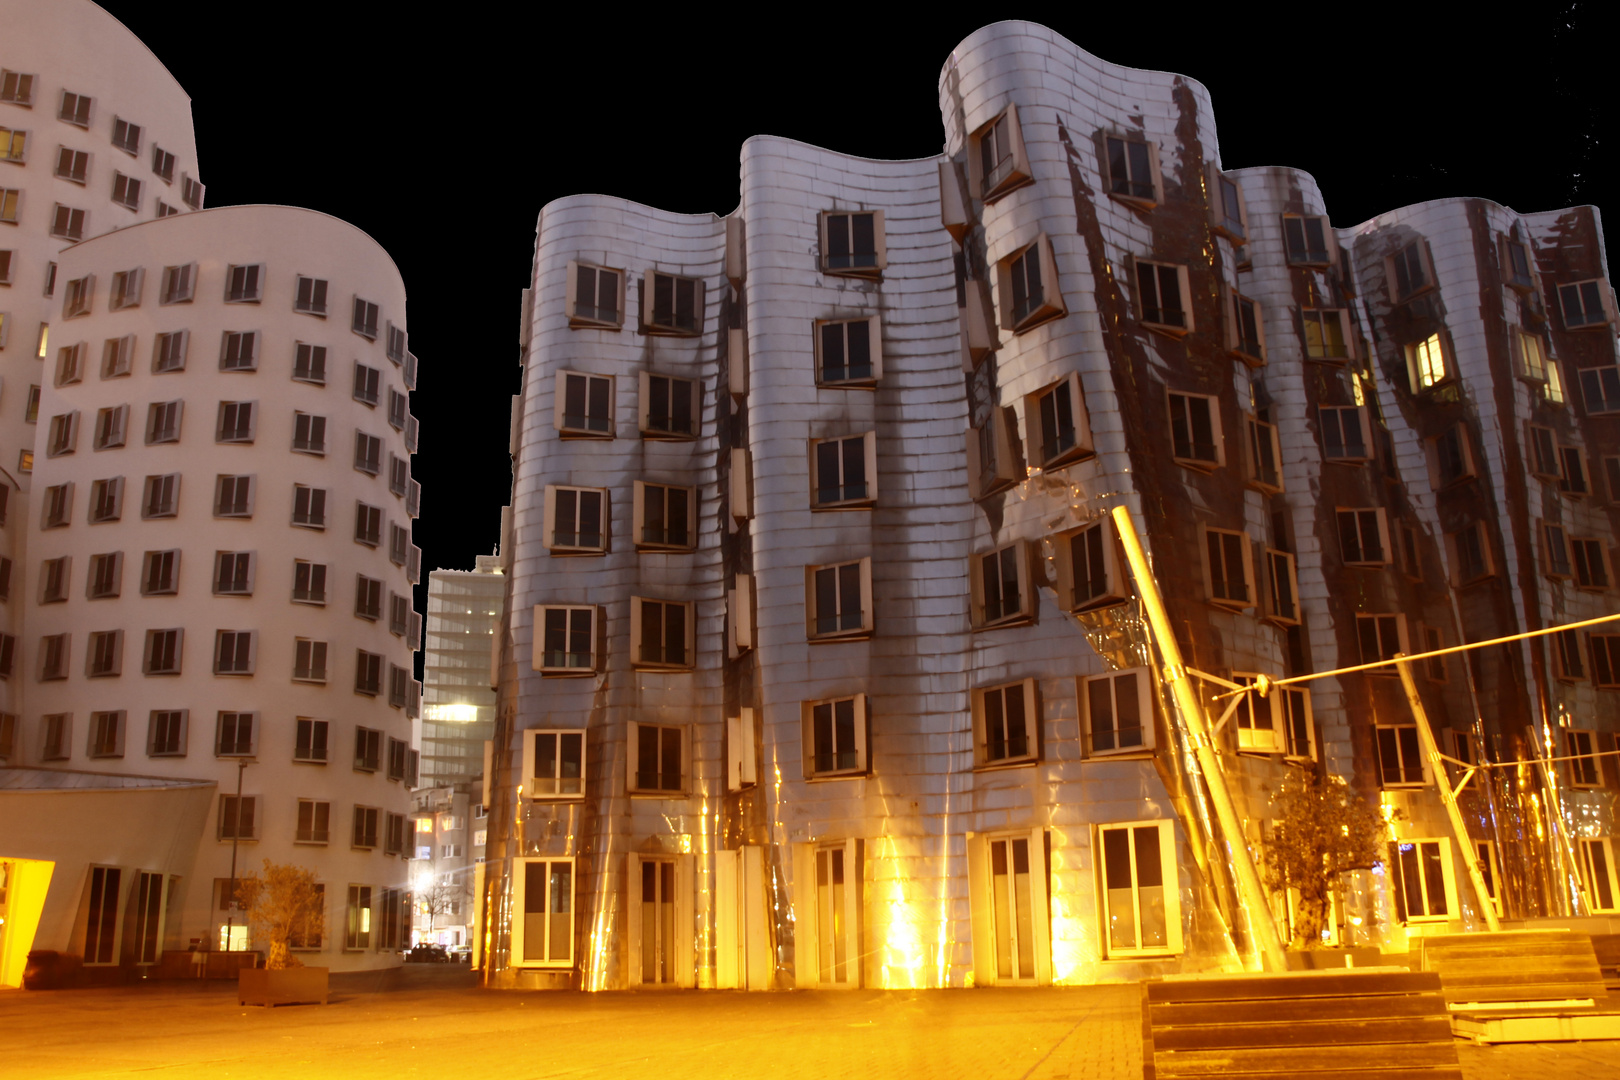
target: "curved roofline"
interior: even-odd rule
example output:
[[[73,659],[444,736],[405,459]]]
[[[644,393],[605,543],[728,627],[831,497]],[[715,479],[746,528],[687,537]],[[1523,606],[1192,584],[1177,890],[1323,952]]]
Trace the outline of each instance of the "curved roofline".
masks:
[[[192,101],[189,93],[152,49],[120,20],[98,4],[89,2],[88,6],[92,7],[102,15],[123,30],[130,40],[147,53],[170,80],[185,99],[189,108]]]
[[[1343,227],[1349,231],[1359,231],[1370,226],[1384,216],[1410,210],[1452,203],[1483,202],[1521,218],[1527,218],[1559,214],[1582,209],[1590,209],[1596,214],[1600,214],[1600,208],[1595,204],[1588,203],[1571,205],[1545,210],[1521,211],[1486,196],[1473,196],[1459,195],[1431,199],[1390,208],[1353,226]]]
[[[1018,27],[1022,33],[1025,28],[1036,28],[1048,32],[1056,39],[1068,45],[1078,53],[1117,73],[1143,73],[1164,75],[1183,80],[1198,87],[1213,102],[1207,86],[1195,77],[1179,72],[1153,68],[1141,68],[1110,61],[1081,47],[1062,33],[1045,24],[1029,20],[1008,19],[986,24],[965,37],[954,47],[941,69],[938,85],[943,86],[948,73],[955,66],[964,46],[975,37],[1000,28]]]
[[[384,246],[363,229],[346,220],[318,210],[286,204],[262,204],[236,204],[206,208],[160,218],[153,218],[109,231],[65,247],[63,251],[77,250],[87,247],[105,239],[124,235],[132,231],[147,227],[160,226],[167,222],[193,220],[202,215],[264,209],[295,212],[312,215],[337,223],[362,237],[387,259],[403,284],[404,278],[392,256]]]

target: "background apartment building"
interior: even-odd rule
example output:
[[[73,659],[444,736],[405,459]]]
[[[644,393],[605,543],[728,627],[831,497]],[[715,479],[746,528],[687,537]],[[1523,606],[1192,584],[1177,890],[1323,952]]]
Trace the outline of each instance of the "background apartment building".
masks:
[[[412,668],[422,629],[411,600],[421,556],[411,537],[421,492],[410,471],[418,432],[409,404],[418,362],[407,346],[404,285],[389,255],[353,226],[312,211],[271,205],[202,209],[187,98],[142,44],[93,4],[5,5],[1,114],[19,151],[4,173],[17,195],[0,230],[10,263],[0,433],[24,438],[11,501],[9,631],[0,640],[7,713],[0,720],[0,759],[19,807],[56,789],[95,788],[98,797],[65,799],[55,828],[12,832],[0,855],[55,868],[26,899],[33,947],[81,956],[87,966],[122,968],[159,963],[164,952],[253,947],[230,901],[230,881],[269,860],[313,868],[327,893],[326,928],[299,941],[305,961],[342,969],[392,965],[408,939],[409,788],[417,781],[412,729],[421,696]],[[153,825],[167,830],[167,846],[133,845],[115,828],[94,851],[63,838],[100,828],[91,818],[117,788],[183,792]]]
[[[1521,216],[1482,200],[1442,200],[1335,230],[1312,178],[1292,169],[1223,170],[1207,95],[1192,79],[1103,63],[1041,26],[1004,22],[977,32],[954,51],[940,78],[946,154],[914,162],[870,161],[764,136],[743,146],[741,206],[729,218],[677,215],[592,195],[546,206],[523,310],[524,390],[514,413],[514,498],[501,548],[508,570],[484,928],[497,985],[927,986],[1095,981],[1256,963],[1213,832],[1107,512],[1124,505],[1139,525],[1189,665],[1230,682],[1308,674],[1606,613],[1612,602],[1612,438],[1603,426],[1615,381],[1614,310],[1593,209]],[[1328,677],[1245,702],[1218,732],[1226,773],[1262,861],[1278,784],[1319,762],[1393,815],[1387,859],[1357,881],[1329,937],[1403,953],[1411,935],[1478,924],[1462,859],[1482,860],[1495,906],[1512,919],[1614,912],[1613,769],[1596,754],[1615,749],[1610,635],[1573,633],[1425,663],[1419,693],[1445,750],[1458,761],[1565,759],[1496,773],[1467,794],[1472,853],[1450,837],[1399,681],[1377,672]]]

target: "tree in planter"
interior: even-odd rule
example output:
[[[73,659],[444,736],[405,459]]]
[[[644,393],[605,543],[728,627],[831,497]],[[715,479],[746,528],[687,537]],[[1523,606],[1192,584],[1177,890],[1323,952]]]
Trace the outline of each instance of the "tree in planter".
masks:
[[[256,937],[261,937],[269,942],[265,967],[273,970],[303,966],[302,961],[290,953],[291,942],[319,940],[324,933],[325,906],[323,893],[317,886],[315,874],[310,870],[289,864],[276,864],[265,858],[263,876],[248,876],[238,881],[237,898]]]
[[[1319,947],[1334,894],[1340,890],[1343,876],[1353,870],[1371,869],[1380,856],[1387,826],[1378,809],[1352,792],[1345,780],[1328,774],[1319,764],[1313,771],[1292,774],[1273,798],[1275,818],[1267,865],[1267,884],[1276,891],[1298,890],[1294,927],[1294,945],[1307,948]]]

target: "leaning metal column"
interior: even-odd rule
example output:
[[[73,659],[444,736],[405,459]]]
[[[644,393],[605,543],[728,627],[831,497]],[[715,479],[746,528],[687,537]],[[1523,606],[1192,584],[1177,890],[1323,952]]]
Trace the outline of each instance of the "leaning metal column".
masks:
[[[1239,894],[1251,932],[1257,937],[1266,968],[1280,973],[1288,970],[1283,943],[1279,934],[1205,722],[1204,711],[1185,668],[1169,620],[1128,509],[1118,505],[1111,511],[1162,659],[1163,678],[1169,684],[1190,745],[1194,751],[1226,843]]]

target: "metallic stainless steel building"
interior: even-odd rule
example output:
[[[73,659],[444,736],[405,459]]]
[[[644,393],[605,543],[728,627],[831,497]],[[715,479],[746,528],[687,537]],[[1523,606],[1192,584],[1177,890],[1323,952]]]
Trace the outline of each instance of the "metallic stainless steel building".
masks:
[[[560,199],[543,210],[523,313],[524,391],[513,409],[514,492],[501,547],[507,570],[487,871],[479,901],[481,959],[494,984],[514,986],[937,986],[1087,982],[1258,964],[1253,933],[1175,710],[1108,512],[1123,506],[1139,525],[1183,655],[1219,718],[1225,685],[1304,675],[1604,614],[1612,598],[1610,504],[1620,503],[1620,445],[1594,416],[1620,407],[1611,295],[1593,208],[1524,216],[1481,200],[1446,200],[1335,230],[1312,178],[1291,169],[1224,170],[1207,92],[1190,78],[1105,64],[1042,26],[1001,22],[962,42],[940,76],[945,153],[918,161],[872,161],[766,136],[743,146],[740,207],[727,217],[677,215],[594,195]],[[1275,791],[1318,761],[1391,817],[1387,858],[1356,877],[1328,933],[1336,942],[1406,952],[1410,936],[1479,922],[1463,859],[1483,858],[1495,903],[1511,919],[1614,912],[1611,766],[1620,639],[1597,632],[1426,661],[1418,691],[1444,751],[1461,761],[1521,762],[1468,789],[1469,852],[1451,838],[1400,682],[1379,672],[1324,676],[1227,709],[1216,736],[1254,857],[1265,863]]]

